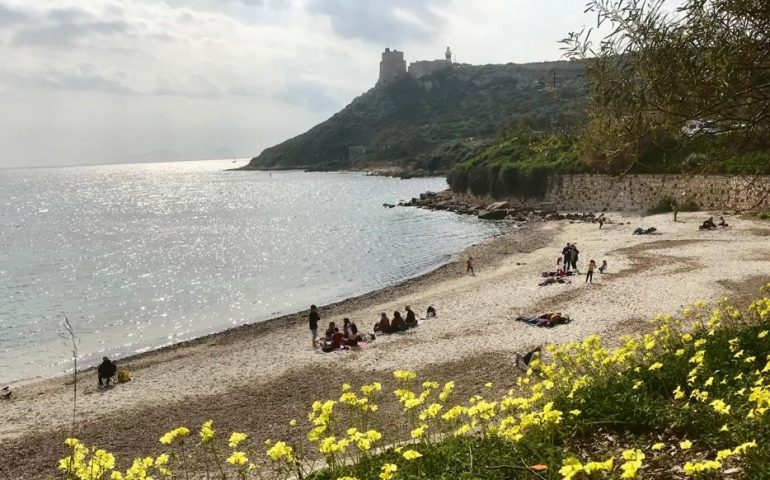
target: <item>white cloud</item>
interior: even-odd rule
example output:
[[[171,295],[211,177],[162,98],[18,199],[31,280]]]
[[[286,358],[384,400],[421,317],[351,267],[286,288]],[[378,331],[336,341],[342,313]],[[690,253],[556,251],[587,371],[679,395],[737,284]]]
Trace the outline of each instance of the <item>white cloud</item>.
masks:
[[[215,156],[250,155],[301,132],[340,109],[376,82],[380,52],[386,45],[404,50],[409,61],[443,57],[444,48],[450,44],[462,62],[479,63],[556,59],[559,55],[557,40],[587,21],[579,1],[491,0],[472,2],[457,0],[122,0],[0,0],[0,100],[4,107],[0,112],[0,166],[60,163],[94,163],[126,158],[150,152],[174,152],[182,158],[209,158]]]

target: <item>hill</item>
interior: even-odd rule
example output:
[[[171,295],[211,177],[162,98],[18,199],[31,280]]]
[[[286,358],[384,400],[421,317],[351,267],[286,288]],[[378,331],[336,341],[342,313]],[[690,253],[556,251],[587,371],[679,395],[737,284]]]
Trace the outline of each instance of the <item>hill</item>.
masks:
[[[317,170],[378,168],[387,167],[409,172],[444,173],[455,164],[473,156],[493,142],[498,133],[517,120],[523,120],[535,130],[555,130],[582,123],[581,112],[585,97],[585,84],[581,76],[583,68],[579,62],[545,62],[541,63],[472,66],[461,64],[418,78],[406,75],[387,82],[381,82],[330,118],[304,133],[265,150],[251,161],[245,169],[303,168]]]

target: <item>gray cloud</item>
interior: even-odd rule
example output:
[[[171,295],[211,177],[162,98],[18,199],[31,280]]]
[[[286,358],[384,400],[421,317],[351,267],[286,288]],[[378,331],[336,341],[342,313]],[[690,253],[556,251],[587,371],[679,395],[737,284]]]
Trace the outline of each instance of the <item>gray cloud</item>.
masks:
[[[35,26],[23,27],[13,37],[13,44],[19,46],[48,46],[52,47],[71,46],[82,39],[97,36],[107,36],[126,33],[131,29],[125,21],[119,20],[103,20],[84,10],[72,8],[50,10],[43,16],[35,20]]]
[[[94,91],[106,93],[126,95],[139,93],[128,86],[119,78],[112,78],[99,72],[93,64],[82,64],[67,70],[51,69],[25,73],[6,71],[1,72],[6,79],[12,79],[15,84],[27,88],[38,88],[54,90]]]
[[[9,26],[21,24],[26,23],[31,20],[31,16],[25,12],[0,5],[0,26]]]
[[[416,2],[412,0],[396,0],[385,2],[370,0],[308,0],[307,7],[311,13],[327,16],[331,21],[333,27],[338,34],[350,38],[356,38],[379,44],[388,44],[413,40],[428,40],[446,22],[432,7],[447,4],[448,0],[437,0],[422,2]],[[400,10],[420,20],[420,23],[411,22],[399,16],[396,10]]]

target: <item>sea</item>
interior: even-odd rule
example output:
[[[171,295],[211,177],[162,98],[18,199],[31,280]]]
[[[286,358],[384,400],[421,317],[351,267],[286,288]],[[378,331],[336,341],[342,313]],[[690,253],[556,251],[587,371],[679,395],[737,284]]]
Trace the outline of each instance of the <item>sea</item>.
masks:
[[[295,171],[226,171],[244,163],[220,160],[124,165],[0,170],[0,385],[51,377],[72,370],[73,339],[63,327],[66,318],[71,323],[80,367],[96,365],[104,355],[117,359],[249,323],[258,322],[390,286],[440,267],[461,249],[502,232],[507,226],[466,216],[411,208],[383,206],[447,187],[444,178],[399,179],[353,173],[314,173]]]

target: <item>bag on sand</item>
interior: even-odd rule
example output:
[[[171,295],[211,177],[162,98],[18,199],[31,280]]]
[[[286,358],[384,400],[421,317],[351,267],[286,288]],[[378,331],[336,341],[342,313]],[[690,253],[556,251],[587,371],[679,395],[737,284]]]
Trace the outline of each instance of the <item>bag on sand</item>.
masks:
[[[118,371],[117,376],[118,383],[125,383],[130,381],[131,380],[131,376],[130,372],[126,369],[122,369]]]

